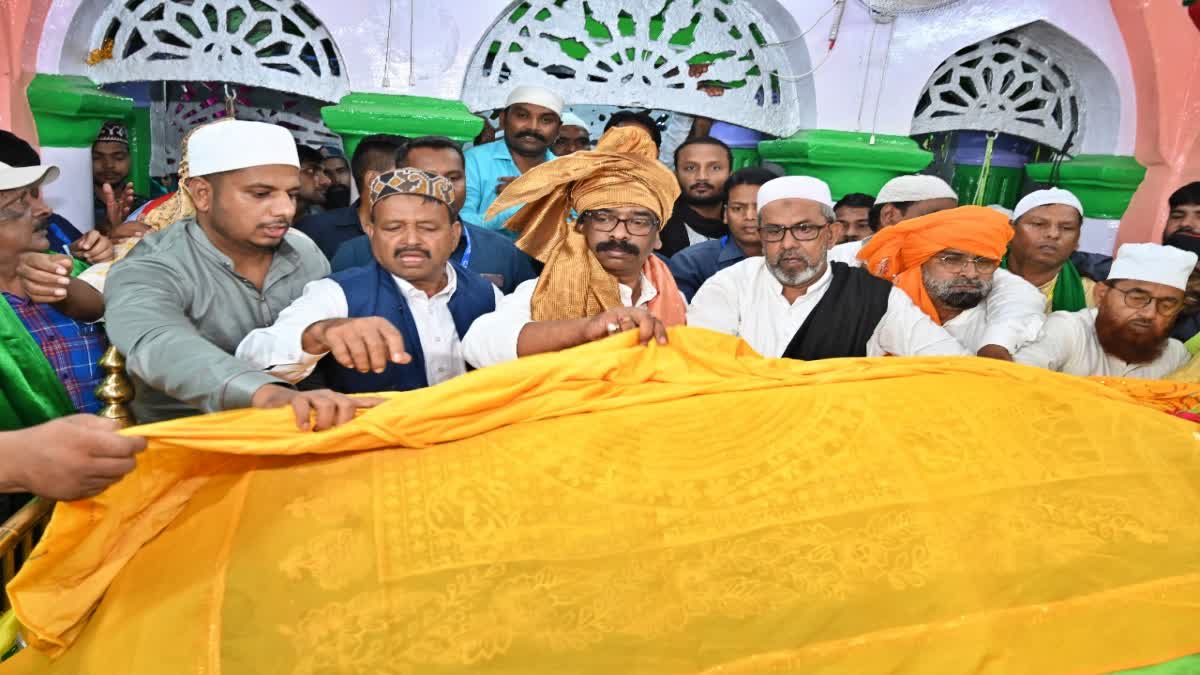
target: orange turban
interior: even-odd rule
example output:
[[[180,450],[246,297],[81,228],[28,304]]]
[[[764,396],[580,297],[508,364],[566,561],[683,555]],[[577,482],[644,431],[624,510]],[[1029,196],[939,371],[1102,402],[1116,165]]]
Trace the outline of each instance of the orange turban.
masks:
[[[492,204],[487,213],[488,219],[513,206],[524,205],[505,225],[521,235],[515,245],[545,264],[532,298],[532,318],[536,321],[584,318],[621,305],[617,280],[605,271],[587,245],[585,236],[577,231],[570,220],[571,213],[633,204],[650,209],[664,225],[681,190],[673,173],[657,160],[657,149],[645,130],[633,126],[615,128],[604,134],[593,151],[581,151],[541,164],[514,180]],[[649,303],[649,310],[667,325],[680,325],[686,322],[686,308],[669,269],[656,255],[649,256],[642,271],[658,291],[656,298]]]
[[[955,249],[974,255],[1001,260],[1014,233],[1008,218],[994,209],[978,206],[963,206],[911,219],[883,229],[871,237],[858,255],[872,274],[892,282],[907,293],[916,305],[936,322],[941,323],[938,313],[924,286],[921,267],[929,259],[945,249]]]

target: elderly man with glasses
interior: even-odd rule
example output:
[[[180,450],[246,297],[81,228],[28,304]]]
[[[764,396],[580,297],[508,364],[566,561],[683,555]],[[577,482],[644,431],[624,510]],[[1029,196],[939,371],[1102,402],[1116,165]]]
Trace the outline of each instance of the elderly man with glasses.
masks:
[[[920,310],[902,290],[862,269],[828,260],[828,251],[835,242],[832,227],[835,219],[830,191],[826,183],[811,177],[788,176],[768,181],[758,191],[757,206],[763,254],[719,271],[701,286],[692,300],[687,323],[741,337],[763,355],[808,360],[839,357],[895,355],[902,356],[966,355],[970,353],[944,329]]]
[[[879,231],[864,247],[858,256],[872,274],[891,281],[911,298],[914,304],[970,351],[979,355],[1009,360],[1018,348],[1036,339],[1044,321],[1044,298],[1034,286],[997,267],[1013,234],[1007,218],[993,209],[976,206],[963,206],[910,219]],[[1009,317],[1001,323],[993,319],[989,306],[993,300],[993,291],[1004,280],[1019,287],[1008,302],[1015,305]]]
[[[1142,243],[1121,245],[1107,281],[1097,284],[1093,290],[1096,307],[1073,312],[1059,311],[1048,316],[1038,340],[1017,352],[1014,359],[1018,362],[1076,375],[1158,379],[1178,369],[1188,361],[1189,353],[1180,341],[1168,337],[1182,307],[1187,281],[1197,262],[1197,254],[1168,246]]]

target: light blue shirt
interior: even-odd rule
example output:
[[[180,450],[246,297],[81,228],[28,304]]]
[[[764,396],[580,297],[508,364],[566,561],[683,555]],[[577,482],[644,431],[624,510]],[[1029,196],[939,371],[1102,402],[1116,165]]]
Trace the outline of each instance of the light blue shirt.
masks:
[[[498,231],[515,240],[517,234],[503,229],[508,219],[522,207],[515,206],[500,213],[488,221],[484,216],[490,206],[497,197],[496,188],[501,177],[521,175],[503,138],[493,142],[474,147],[465,152],[466,176],[466,196],[464,205],[461,211],[461,219],[465,222],[479,223],[484,228]],[[547,149],[545,157],[547,161],[554,159],[554,155]]]

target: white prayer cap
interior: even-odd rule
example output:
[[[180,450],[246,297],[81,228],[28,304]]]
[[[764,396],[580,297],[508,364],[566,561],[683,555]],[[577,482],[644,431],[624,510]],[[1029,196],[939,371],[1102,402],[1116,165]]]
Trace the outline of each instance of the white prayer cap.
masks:
[[[1024,214],[1033,209],[1045,205],[1058,204],[1072,207],[1083,217],[1083,207],[1077,197],[1069,191],[1058,188],[1050,188],[1033,192],[1027,195],[1020,200],[1013,211],[1012,218],[1014,222],[1020,219]]]
[[[899,202],[913,202],[944,198],[958,200],[958,196],[948,183],[936,176],[928,175],[904,175],[889,180],[880,190],[875,199],[875,205]]]
[[[0,161],[0,190],[9,190],[27,187],[41,181],[43,185],[54,181],[59,176],[59,169],[51,165],[41,165],[26,167],[13,167]]]
[[[590,128],[584,120],[573,113],[569,112],[564,112],[560,114],[561,120],[561,126],[573,126],[582,128],[586,130]]]
[[[1015,220],[1013,215],[1013,211],[1007,208],[1000,204],[991,204],[986,207],[1004,215],[1011,220]]]
[[[526,85],[514,88],[506,100],[505,107],[520,103],[524,103],[541,106],[550,109],[555,113],[561,115],[564,105],[563,97],[554,92],[543,87]]]
[[[252,167],[272,165],[284,165],[300,168],[295,139],[287,129],[273,124],[251,121],[234,120],[217,124],[210,124],[197,128],[188,140],[186,151],[189,167],[189,176],[196,177]]]
[[[1148,243],[1129,243],[1121,246],[1113,263],[1108,278],[1112,280],[1128,279],[1162,284],[1186,291],[1187,282],[1197,263],[1198,257],[1195,253],[1163,245]]]
[[[822,180],[807,176],[784,176],[767,181],[760,187],[757,197],[757,210],[761,212],[763,208],[772,202],[784,199],[803,199],[813,201],[832,208],[834,203],[828,185]]]

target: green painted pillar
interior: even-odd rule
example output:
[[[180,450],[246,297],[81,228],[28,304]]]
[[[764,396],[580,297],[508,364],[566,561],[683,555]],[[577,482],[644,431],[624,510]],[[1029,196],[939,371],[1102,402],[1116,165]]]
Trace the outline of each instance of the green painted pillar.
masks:
[[[1061,162],[1056,185],[1075,194],[1083,205],[1086,217],[1101,219],[1121,219],[1147,170],[1131,156],[1101,155],[1078,155],[1074,159]],[[1049,183],[1053,166],[1051,162],[1026,165],[1027,174],[1034,180],[1041,183]]]
[[[127,119],[133,108],[132,99],[105,92],[87,77],[37,74],[27,89],[27,95],[37,128],[43,163],[59,166],[61,177],[45,188],[44,193],[48,204],[83,232],[94,228],[91,147],[100,127],[108,119]]]
[[[350,93],[336,105],[324,107],[321,112],[326,125],[332,131],[342,136],[345,153],[351,157],[359,141],[365,136],[384,133],[415,137],[431,135],[446,136],[461,143],[470,142],[482,129],[483,121],[470,112],[460,101],[416,96],[363,93]]]
[[[897,176],[916,173],[929,165],[933,157],[932,153],[921,149],[915,141],[906,136],[875,135],[872,143],[872,135],[867,133],[817,129],[801,131],[790,138],[759,142],[759,154],[763,162],[771,162],[781,165],[789,175],[806,175],[821,179],[829,184],[834,200],[849,193],[858,192],[875,195],[888,180]]]

